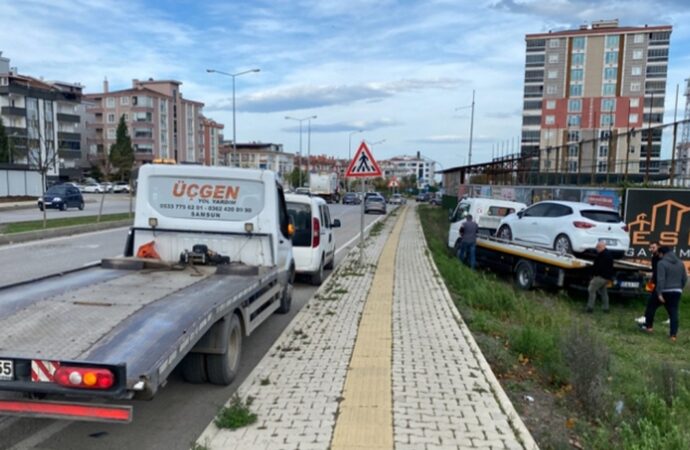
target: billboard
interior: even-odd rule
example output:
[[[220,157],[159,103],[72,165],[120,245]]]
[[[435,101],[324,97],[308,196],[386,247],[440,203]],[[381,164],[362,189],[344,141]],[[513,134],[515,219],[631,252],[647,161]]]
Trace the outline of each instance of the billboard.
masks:
[[[672,247],[678,256],[685,261],[690,261],[690,190],[656,189],[628,189],[626,194],[625,209],[625,221],[629,228],[631,243],[631,247],[628,256],[639,258],[650,258],[647,247],[651,242],[658,241],[662,245]]]

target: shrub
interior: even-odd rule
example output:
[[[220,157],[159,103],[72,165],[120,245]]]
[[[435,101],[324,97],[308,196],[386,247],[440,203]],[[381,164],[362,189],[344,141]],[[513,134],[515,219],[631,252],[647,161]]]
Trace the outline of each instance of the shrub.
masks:
[[[223,407],[220,411],[214,422],[218,428],[237,429],[254,423],[257,419],[257,415],[251,412],[249,408],[253,399],[250,397],[247,398],[246,402],[241,400],[238,395],[235,395],[228,406]]]

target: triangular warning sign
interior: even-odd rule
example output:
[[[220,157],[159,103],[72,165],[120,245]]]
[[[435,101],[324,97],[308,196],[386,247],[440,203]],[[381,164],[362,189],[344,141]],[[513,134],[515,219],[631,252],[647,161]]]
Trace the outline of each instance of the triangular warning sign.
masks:
[[[358,149],[349,165],[345,175],[345,177],[380,177],[382,174],[381,169],[371,153],[365,142],[363,141]]]

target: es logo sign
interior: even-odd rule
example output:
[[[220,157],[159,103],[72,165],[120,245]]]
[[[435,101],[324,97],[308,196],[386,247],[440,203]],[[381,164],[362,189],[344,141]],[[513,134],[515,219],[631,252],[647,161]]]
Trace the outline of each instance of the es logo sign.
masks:
[[[625,220],[629,228],[631,242],[631,246],[628,256],[639,258],[650,258],[648,247],[651,242],[658,241],[660,245],[672,247],[681,259],[690,260],[690,190],[634,189],[628,189],[626,195]]]

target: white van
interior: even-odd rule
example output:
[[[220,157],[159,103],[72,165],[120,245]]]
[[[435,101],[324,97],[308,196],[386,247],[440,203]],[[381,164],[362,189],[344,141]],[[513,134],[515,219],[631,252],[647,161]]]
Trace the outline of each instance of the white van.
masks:
[[[324,280],[324,270],[333,268],[334,264],[336,245],[333,229],[341,226],[340,220],[336,219],[331,222],[330,210],[325,200],[315,196],[288,194],[286,198],[287,210],[295,229],[292,239],[296,273],[310,275],[311,283],[319,286]]]
[[[503,217],[526,208],[526,204],[518,202],[497,199],[479,198],[465,198],[460,201],[453,212],[449,216],[450,225],[448,235],[448,247],[453,248],[459,248],[460,236],[460,228],[464,222],[467,215],[472,215],[474,221],[478,224],[480,234],[485,234],[494,235]]]

